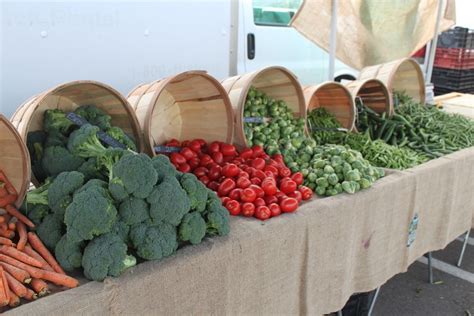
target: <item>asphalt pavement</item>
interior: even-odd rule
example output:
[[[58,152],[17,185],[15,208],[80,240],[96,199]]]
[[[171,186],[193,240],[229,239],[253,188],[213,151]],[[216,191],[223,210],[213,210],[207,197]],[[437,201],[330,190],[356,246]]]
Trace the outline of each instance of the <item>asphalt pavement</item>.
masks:
[[[429,283],[428,267],[426,258],[421,258],[410,266],[407,272],[395,276],[381,287],[372,315],[376,316],[381,315],[393,316],[416,315],[455,315],[474,316],[474,230],[471,230],[470,236],[461,267],[456,266],[462,246],[462,241],[456,240],[449,244],[445,249],[432,253],[433,261],[433,284]]]

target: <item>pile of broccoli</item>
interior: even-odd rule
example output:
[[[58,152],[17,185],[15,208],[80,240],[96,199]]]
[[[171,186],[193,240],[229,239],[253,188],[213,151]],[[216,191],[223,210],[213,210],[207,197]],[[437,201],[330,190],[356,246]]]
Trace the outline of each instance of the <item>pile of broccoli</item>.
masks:
[[[80,128],[69,120],[66,112],[58,109],[49,109],[44,112],[43,121],[43,130],[39,130],[28,133],[27,140],[27,145],[30,155],[33,173],[38,181],[42,183],[48,178],[53,178],[65,171],[79,171],[85,175],[86,179],[105,179],[104,172],[98,168],[97,155],[103,153],[106,149],[97,136],[97,132],[101,131],[105,132],[111,137],[124,145],[131,150],[136,151],[135,141],[121,129],[111,125],[111,116],[95,106],[88,105],[77,108],[74,112],[91,124]]]
[[[54,253],[64,270],[69,271],[81,268],[88,279],[100,281],[109,276],[117,276],[140,260],[159,260],[175,253],[177,249],[187,244],[199,244],[207,236],[219,235],[223,236],[229,234],[229,214],[215,193],[209,190],[192,174],[177,171],[166,156],[161,155],[151,158],[144,154],[134,154],[127,150],[105,148],[93,138],[97,129],[89,125],[71,132],[67,144],[67,151],[82,159],[91,165],[95,165],[101,176],[97,176],[92,172],[64,171],[37,189],[28,193],[26,201],[22,209],[37,225],[37,233],[44,242]],[[63,130],[72,128],[63,126]]]

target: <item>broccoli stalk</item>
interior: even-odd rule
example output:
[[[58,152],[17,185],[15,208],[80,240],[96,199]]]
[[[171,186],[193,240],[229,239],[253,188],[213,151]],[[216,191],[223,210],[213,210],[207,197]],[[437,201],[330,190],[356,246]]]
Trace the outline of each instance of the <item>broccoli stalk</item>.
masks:
[[[28,192],[26,196],[26,200],[28,206],[30,204],[35,205],[48,205],[48,190],[51,184],[48,179],[46,183],[39,187],[35,189]]]
[[[106,149],[101,143],[97,135],[99,128],[89,124],[85,124],[75,131],[71,133],[68,142],[67,147],[70,152],[75,155],[83,158],[100,157],[105,153]]]

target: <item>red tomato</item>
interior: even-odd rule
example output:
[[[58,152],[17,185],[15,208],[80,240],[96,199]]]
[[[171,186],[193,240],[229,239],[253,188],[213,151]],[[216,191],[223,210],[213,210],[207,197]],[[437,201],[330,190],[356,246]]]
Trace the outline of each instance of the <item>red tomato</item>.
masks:
[[[239,178],[243,178],[241,177],[249,179],[250,177],[248,173],[244,171],[240,171],[238,175]]]
[[[279,202],[280,202],[284,199],[287,198],[287,195],[284,193],[280,191],[279,191],[275,194],[275,198],[276,196]]]
[[[279,175],[282,177],[287,177],[291,176],[291,170],[288,168],[283,166],[279,168]]]
[[[257,197],[257,193],[251,188],[244,188],[246,189],[242,190],[240,197],[243,202],[254,202]]]
[[[270,172],[275,176],[278,176],[278,169],[273,165],[266,165],[264,169],[265,172],[269,171]]]
[[[231,191],[230,192],[228,196],[232,199],[238,201],[242,200],[241,199],[242,191],[244,191],[240,188],[236,188]]]
[[[257,206],[255,213],[255,217],[261,220],[265,220],[269,219],[272,215],[272,213],[268,207],[266,206],[259,206],[258,208]]]
[[[193,157],[195,158],[191,158],[188,162],[188,163],[190,166],[192,170],[193,170],[199,166],[200,161],[198,157]]]
[[[272,159],[281,164],[285,163],[284,162],[283,155],[279,154],[274,154],[272,158]]]
[[[231,163],[229,162],[233,161],[233,156],[224,156],[223,162],[226,163]]]
[[[301,203],[301,202],[303,198],[302,199],[302,194],[301,192],[296,190],[297,191],[294,191],[290,193],[288,193],[288,197],[294,198],[299,202],[297,203]]]
[[[264,198],[263,198],[267,206],[268,205],[269,205],[273,203],[278,203],[278,198],[275,196],[271,196],[265,195]]]
[[[209,153],[213,153],[221,151],[220,150],[220,146],[219,142],[212,142],[208,147],[208,149]]]
[[[222,152],[224,156],[235,156],[237,154],[235,146],[230,144],[225,144],[225,143],[221,145],[221,152]]]
[[[206,141],[203,139],[197,138],[199,139],[196,139],[192,140],[197,142],[202,146],[206,144]]]
[[[263,191],[264,191],[266,195],[271,196],[275,195],[278,189],[274,181],[269,178],[267,178],[263,181],[262,182],[261,187]]]
[[[281,214],[281,210],[280,206],[276,203],[270,203],[272,204],[267,204],[271,212],[271,216],[273,217],[277,216]]]
[[[219,187],[219,183],[215,181],[210,181],[207,186],[210,190],[215,191],[217,192]]]
[[[186,140],[181,142],[181,147],[188,147],[190,142],[189,140]]]
[[[240,203],[237,201],[233,200],[229,200],[225,205],[225,206],[228,210],[230,214],[235,216],[240,214],[241,210]]]
[[[259,170],[263,170],[265,168],[265,164],[266,164],[264,159],[260,158],[255,158],[252,162],[252,167]]]
[[[280,207],[282,212],[293,212],[297,209],[298,205],[298,201],[296,199],[289,197],[284,199],[280,202]]]
[[[265,171],[264,173],[267,178],[269,177],[274,178],[275,178],[275,175],[273,173],[269,171]]]
[[[185,157],[178,153],[174,152],[172,154],[171,152],[170,158],[171,162],[176,165],[180,165],[184,163],[186,163],[186,161]]]
[[[253,203],[245,202],[247,203],[243,203],[241,207],[241,211],[242,215],[248,217],[252,217],[254,214],[255,210],[255,206]]]
[[[270,156],[265,153],[260,157],[266,161],[270,159]]]
[[[250,186],[251,184],[250,180],[248,178],[242,177],[239,176],[239,177],[236,182],[237,187],[244,189]]]
[[[303,182],[303,176],[301,172],[297,172],[291,175],[291,179],[298,185],[301,185]]]
[[[240,168],[238,167],[234,164],[226,164],[222,169],[222,174],[227,177],[233,177],[237,176],[240,172]]]
[[[256,206],[254,207],[264,206],[266,205],[264,200],[262,198],[258,198],[252,203]]]
[[[179,165],[178,169],[180,172],[187,173],[191,171],[191,168],[189,164],[188,163],[184,163]]]
[[[234,189],[236,185],[234,180],[227,178],[221,183],[220,184],[218,190],[218,194],[219,196],[223,196],[228,195],[229,192]]]
[[[194,151],[187,147],[185,147],[181,149],[180,153],[187,161],[195,157],[197,157],[197,155]]]
[[[174,139],[169,140],[165,145],[165,146],[174,147],[180,147],[180,142],[176,139],[172,138]]]
[[[201,151],[201,143],[197,140],[192,140],[189,145],[189,148],[196,153],[197,153]]]
[[[203,184],[207,186],[210,180],[207,176],[202,176],[200,177],[199,178],[199,179]]]
[[[200,166],[205,166],[214,161],[212,159],[208,154],[203,154],[202,156],[201,154],[200,161]]]
[[[252,157],[256,158],[254,157],[259,157],[264,154],[264,152],[263,148],[257,145],[254,145],[252,148],[253,153],[252,156]]]
[[[221,170],[222,168],[218,165],[213,165],[209,170],[208,176],[210,180],[218,180],[221,175]]]
[[[265,173],[261,170],[257,170],[253,173],[253,177],[256,177],[262,180],[266,178],[267,177]]]
[[[229,197],[220,197],[220,199],[222,203],[222,205],[223,205],[225,206],[227,202],[231,200]]]
[[[297,185],[294,180],[289,179],[291,180],[285,180],[280,183],[280,189],[282,192],[287,194],[293,192],[297,189]]]
[[[311,198],[313,194],[313,191],[308,187],[304,186],[300,186],[299,188],[299,192],[301,192],[303,201],[304,200],[307,200]]]
[[[277,168],[282,165],[280,164],[282,163],[280,163],[273,159],[271,159],[268,161],[268,165],[270,165]],[[278,173],[278,168],[277,170],[277,175]]]
[[[255,185],[260,185],[262,181],[261,179],[254,177],[250,179],[251,183]]]
[[[194,174],[199,178],[203,176],[206,176],[208,172],[208,169],[204,167],[199,167],[194,170]]]
[[[263,198],[265,194],[264,190],[260,187],[260,186],[252,184],[249,188],[255,191],[256,194],[258,198]]]
[[[252,149],[248,148],[243,149],[240,153],[240,157],[246,160],[252,158],[253,153]]]
[[[222,164],[223,162],[223,158],[224,158],[222,153],[220,152],[216,152],[212,153],[212,159],[218,164]]]

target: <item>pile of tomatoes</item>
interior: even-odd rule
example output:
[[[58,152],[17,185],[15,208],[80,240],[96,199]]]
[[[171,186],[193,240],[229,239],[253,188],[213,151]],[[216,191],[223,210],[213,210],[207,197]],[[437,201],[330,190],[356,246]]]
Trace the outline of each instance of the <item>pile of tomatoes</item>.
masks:
[[[310,199],[313,193],[311,189],[303,185],[303,176],[300,172],[292,173],[285,164],[281,155],[276,155],[269,157],[260,146],[255,146],[238,151],[235,146],[221,142],[206,143],[204,140],[198,139],[182,142],[172,139],[165,146],[181,147],[180,151],[171,153],[170,160],[177,169],[182,172],[193,172],[203,184],[212,190],[216,192],[231,215],[242,215],[248,217],[254,217],[263,220],[285,213],[295,212],[301,201]]]

